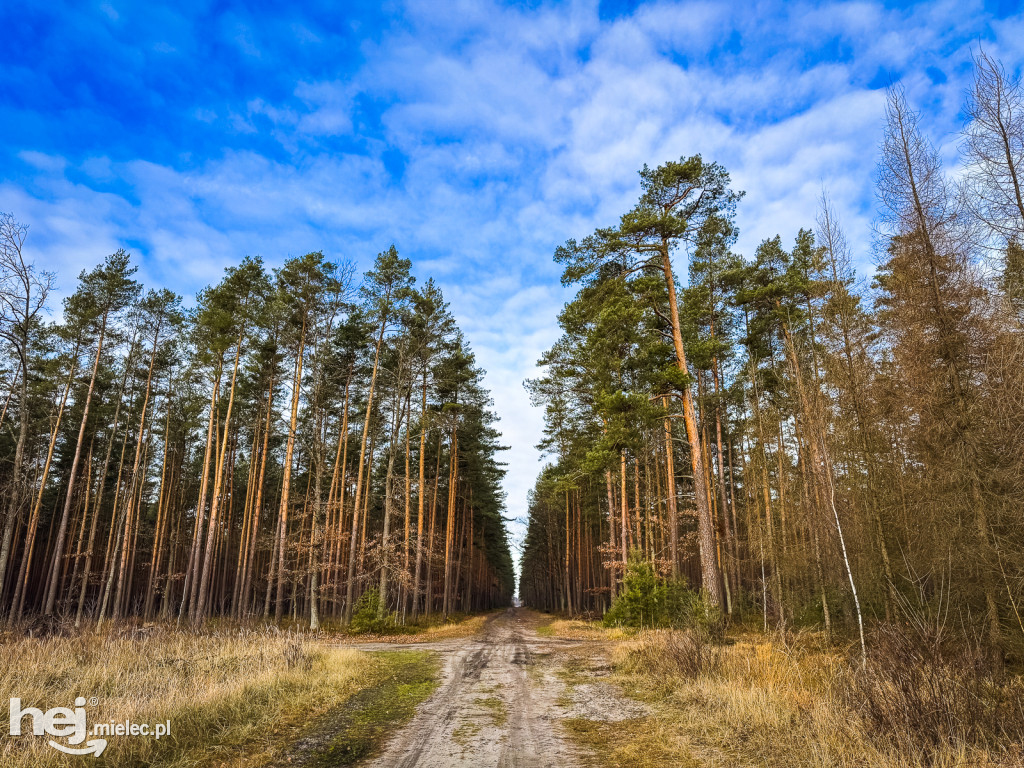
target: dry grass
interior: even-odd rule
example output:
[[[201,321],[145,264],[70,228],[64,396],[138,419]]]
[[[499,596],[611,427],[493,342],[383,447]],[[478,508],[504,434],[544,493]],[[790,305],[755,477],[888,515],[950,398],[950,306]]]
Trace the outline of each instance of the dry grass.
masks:
[[[852,707],[847,691],[853,679],[849,659],[814,634],[785,638],[755,635],[736,636],[727,646],[714,647],[679,632],[648,631],[616,644],[611,652],[617,680],[630,695],[649,704],[651,716],[619,724],[572,720],[565,724],[576,740],[593,748],[598,759],[608,766],[743,766],[884,768],[930,766],[940,768],[1024,765],[1024,756],[1018,740],[998,736],[987,743],[948,740],[932,749],[914,748],[914,739],[901,739],[880,731]],[[1005,683],[1002,695],[1020,695],[1020,681]]]
[[[373,642],[403,644],[432,642],[473,636],[481,631],[492,612],[481,614],[453,614],[446,620],[435,614],[428,618],[422,618],[418,624],[398,625],[396,632],[388,634],[357,633],[348,634],[339,626],[334,641],[344,643],[348,642],[355,643]]]
[[[417,629],[416,633],[410,639],[416,642],[431,642],[441,640],[452,639],[472,636],[480,632],[491,614],[475,614],[477,615],[460,616],[450,621]]]
[[[281,747],[314,721],[361,689],[376,683],[381,663],[369,655],[350,649],[329,647],[301,635],[271,630],[228,630],[202,633],[150,628],[34,639],[21,637],[0,638],[0,701],[20,696],[23,706],[71,707],[76,696],[97,697],[96,705],[87,707],[88,724],[129,719],[139,723],[171,721],[171,735],[158,741],[145,737],[112,737],[102,758],[70,758],[47,746],[47,739],[27,735],[5,739],[0,750],[0,764],[8,768],[44,768],[71,765],[155,765],[175,767],[228,764],[263,765],[277,755]]]
[[[615,641],[626,639],[635,635],[637,631],[627,628],[604,628],[600,622],[577,619],[565,619],[537,614],[540,618],[540,625],[535,629],[540,636],[574,640]]]
[[[952,744],[968,744],[997,752],[1006,744],[1024,744],[1024,678],[993,673],[989,657],[979,645],[962,641],[952,641],[941,636],[910,636],[893,628],[883,628],[873,633],[870,662],[865,669],[854,668],[848,676],[849,684],[844,691],[847,704],[877,733],[904,752],[931,755]]]
[[[642,768],[671,766],[675,768],[706,768],[707,764],[694,761],[687,755],[678,751],[670,741],[671,734],[666,726],[655,717],[642,717],[612,723],[581,718],[569,718],[562,722],[563,728],[575,742],[590,750],[598,761],[592,764],[613,768]]]

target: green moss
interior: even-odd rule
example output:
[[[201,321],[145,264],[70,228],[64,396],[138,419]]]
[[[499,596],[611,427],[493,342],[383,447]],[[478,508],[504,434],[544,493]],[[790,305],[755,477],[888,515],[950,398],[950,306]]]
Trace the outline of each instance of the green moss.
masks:
[[[470,721],[462,723],[452,734],[452,737],[455,742],[464,748],[466,748],[474,737],[480,732],[481,726],[477,723]]]
[[[507,710],[504,702],[498,696],[490,696],[485,698],[479,698],[475,701],[477,705],[488,710],[490,714],[492,725],[499,728],[503,726],[507,720]]]
[[[377,654],[382,664],[380,683],[353,696],[333,724],[334,735],[323,745],[314,750],[307,765],[313,768],[327,768],[352,765],[376,752],[390,734],[411,720],[419,704],[429,697],[436,687],[437,663],[429,653],[416,651],[403,651]]]
[[[591,765],[613,768],[628,766],[635,768],[656,768],[667,765],[673,765],[682,768],[696,767],[697,763],[691,761],[688,756],[681,756],[672,752],[662,741],[656,721],[648,716],[616,722],[596,721],[583,718],[570,718],[562,720],[562,725],[570,739],[590,754]]]

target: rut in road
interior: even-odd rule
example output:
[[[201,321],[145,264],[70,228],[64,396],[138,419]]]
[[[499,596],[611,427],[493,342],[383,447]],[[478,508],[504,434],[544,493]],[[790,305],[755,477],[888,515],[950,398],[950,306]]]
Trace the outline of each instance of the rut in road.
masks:
[[[573,768],[582,764],[576,752],[561,736],[557,720],[565,715],[557,703],[560,687],[551,684],[555,653],[573,645],[569,642],[538,637],[518,610],[512,608],[488,622],[481,636],[433,647],[445,655],[441,684],[433,696],[424,703],[412,721],[391,740],[384,753],[370,764],[382,768],[451,768],[461,766],[511,768],[553,766]]]

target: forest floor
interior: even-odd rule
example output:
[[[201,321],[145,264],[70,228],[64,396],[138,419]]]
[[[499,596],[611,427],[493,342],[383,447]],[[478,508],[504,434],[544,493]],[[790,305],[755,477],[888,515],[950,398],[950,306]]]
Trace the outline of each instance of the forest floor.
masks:
[[[896,666],[897,678],[859,678],[854,653],[814,632],[769,633],[732,631],[723,643],[712,643],[691,632],[620,630],[521,609],[508,609],[385,638],[224,626],[192,631],[157,626],[60,633],[42,638],[0,631],[0,699],[21,697],[23,707],[70,706],[76,696],[88,696],[87,721],[172,722],[169,738],[112,738],[102,757],[70,757],[29,732],[0,740],[0,765],[21,768],[136,766],[233,768],[363,766],[390,768],[653,766],[806,768],[1024,766],[1024,677],[972,678],[959,663],[933,670]],[[858,698],[874,692],[886,709],[873,725]],[[933,698],[905,698],[918,689],[938,692]]]
[[[77,631],[69,622],[28,622],[0,630],[0,701],[19,698],[21,708],[75,707],[76,697],[83,697],[88,729],[104,723],[170,724],[170,733],[161,737],[109,737],[100,756],[72,756],[51,746],[47,737],[33,735],[31,714],[23,718],[21,735],[0,738],[0,764],[5,768],[55,768],[59,766],[160,766],[164,768],[197,768],[201,766],[350,765],[378,750],[388,735],[414,715],[416,707],[434,691],[439,672],[437,654],[377,642],[381,652],[370,653],[350,644],[351,637],[330,629],[314,634],[298,626],[284,628],[216,620],[201,628],[179,628],[171,624],[110,623],[100,632],[89,626]],[[479,633],[488,616],[478,615],[425,623],[401,636],[404,645],[452,641]],[[68,737],[55,739],[70,748]]]
[[[560,728],[592,766],[643,768],[674,766],[690,768],[926,768],[1024,768],[1024,675],[1015,667],[994,678],[971,666],[971,656],[949,658],[939,665],[922,663],[918,655],[899,656],[878,637],[871,664],[862,670],[855,644],[828,641],[823,632],[809,630],[764,632],[736,627],[720,642],[712,642],[691,631],[614,629],[592,622],[534,614],[540,636],[577,642],[579,648],[563,661],[558,674],[566,685],[561,700],[584,701],[591,696],[595,678],[629,700],[631,709],[618,723],[583,710],[563,715]]]
[[[438,671],[433,693],[420,705],[397,704],[401,714],[382,727],[383,748],[369,750],[357,764],[379,768],[540,767],[659,768],[663,766],[808,768],[841,767],[961,768],[1024,766],[1020,741],[985,719],[999,714],[1005,726],[1016,722],[1016,702],[1024,701],[1024,682],[1011,675],[997,685],[986,679],[975,692],[956,670],[916,670],[905,677],[956,701],[901,699],[900,681],[871,679],[859,690],[856,656],[842,644],[828,643],[821,632],[766,633],[737,629],[721,642],[712,642],[693,632],[621,630],[522,609],[509,610],[470,620],[440,639],[391,637],[387,642],[350,641],[346,646],[379,654],[430,654]],[[873,690],[895,706],[896,720],[872,725],[859,711],[855,697]],[[351,744],[351,705],[322,726],[340,743]],[[975,731],[945,728],[972,706],[982,708]],[[327,766],[349,763],[308,761],[301,751],[289,753],[289,765]],[[939,719],[913,720],[921,712],[902,712],[905,703]],[[1004,706],[989,708],[992,693]]]
[[[0,764],[7,768],[150,766],[165,768],[282,768],[360,765],[441,768],[500,766],[504,768],[576,767],[596,764],[587,745],[574,741],[566,722],[614,723],[644,715],[646,707],[630,700],[609,681],[606,637],[597,642],[551,633],[551,618],[522,608],[427,624],[385,637],[351,636],[331,629],[318,633],[225,623],[192,630],[159,625],[109,625],[103,632],[53,625],[41,637],[33,626],[0,631],[0,700],[19,697],[21,708],[71,707],[77,696],[86,697],[85,712],[89,727],[105,722],[170,723],[170,734],[162,738],[110,737],[100,757],[69,755],[51,746],[52,740],[31,734],[32,720],[24,719],[22,735],[0,739]],[[70,748],[67,734],[55,740]]]

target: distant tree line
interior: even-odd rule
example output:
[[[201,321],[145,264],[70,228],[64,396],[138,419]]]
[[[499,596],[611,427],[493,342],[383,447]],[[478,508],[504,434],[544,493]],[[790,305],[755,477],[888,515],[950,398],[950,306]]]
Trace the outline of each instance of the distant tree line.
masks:
[[[833,205],[823,193],[815,227],[801,230],[792,244],[766,238],[749,259],[735,253],[734,211],[743,194],[732,190],[726,169],[695,156],[641,171],[642,196],[618,223],[557,249],[555,257],[579,292],[558,316],[563,335],[541,360],[545,373],[526,385],[547,414],[543,447],[554,457],[532,491],[520,589],[525,603],[548,609],[601,613],[616,596],[628,559],[652,562],[664,577],[683,577],[727,617],[755,619],[766,627],[796,623],[863,631],[865,621],[917,624],[978,639],[997,658],[1024,645],[1024,99],[1020,81],[985,53],[978,54],[961,138],[962,174],[949,176],[901,86],[888,90],[878,178],[877,269],[870,287],[856,281],[851,253]]]
[[[331,262],[319,251],[290,259],[269,273],[259,258],[246,258],[186,309],[169,289],[142,290],[128,253],[121,249],[81,276],[56,322],[47,313],[56,277],[30,261],[26,226],[6,213],[0,217],[0,398],[0,611],[10,625],[39,614],[84,623],[133,618],[199,623],[211,616],[306,621],[315,629],[326,616],[349,622],[355,601],[371,587],[380,594],[379,609],[411,622],[426,614],[485,609],[510,603],[515,578],[502,518],[500,444],[480,371],[433,280],[417,289],[409,262],[390,247],[356,285],[353,264]]]

